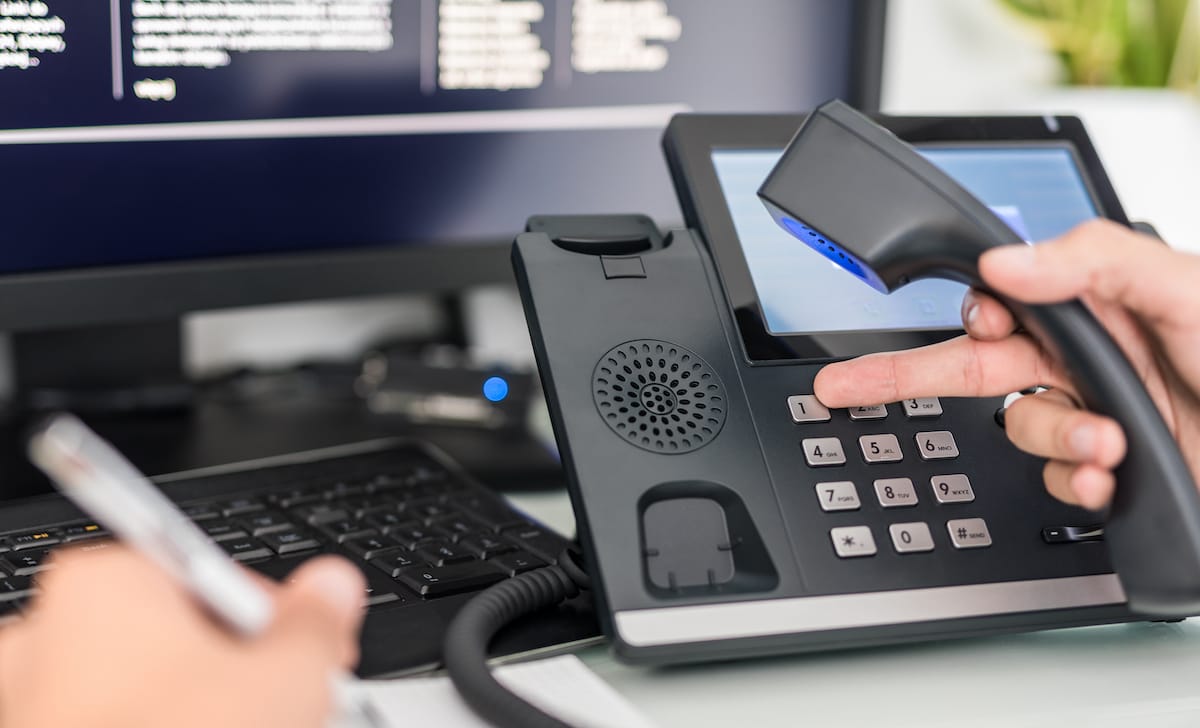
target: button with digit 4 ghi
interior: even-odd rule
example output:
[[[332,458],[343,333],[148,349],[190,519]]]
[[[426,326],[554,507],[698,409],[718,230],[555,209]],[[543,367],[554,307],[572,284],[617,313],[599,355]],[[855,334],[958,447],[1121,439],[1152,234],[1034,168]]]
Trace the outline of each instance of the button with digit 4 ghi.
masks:
[[[835,437],[825,437],[821,438],[809,438],[802,440],[801,444],[807,464],[812,467],[833,466],[845,464],[846,460],[845,454],[839,439]]]

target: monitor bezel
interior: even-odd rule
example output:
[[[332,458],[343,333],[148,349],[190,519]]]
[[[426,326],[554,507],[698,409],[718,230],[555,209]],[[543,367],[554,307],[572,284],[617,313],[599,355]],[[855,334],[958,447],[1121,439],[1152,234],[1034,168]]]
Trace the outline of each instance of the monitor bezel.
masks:
[[[687,225],[698,231],[712,253],[728,302],[735,314],[745,356],[750,364],[832,360],[883,350],[905,349],[942,341],[961,334],[961,329],[855,332],[823,332],[810,335],[776,336],[767,330],[749,270],[712,159],[713,151],[783,149],[802,123],[804,115],[722,115],[688,114],[675,117],[664,134],[663,146]],[[905,141],[917,145],[991,147],[1016,144],[1044,144],[1067,145],[1082,164],[1082,176],[1102,216],[1128,226],[1129,222],[1081,120],[1068,116],[905,117],[875,115],[876,120]]]
[[[288,253],[230,258],[214,258],[0,275],[0,331],[19,332],[167,320],[200,311],[304,301],[408,293],[449,293],[481,285],[514,284],[509,254],[512,237],[480,241],[415,241],[397,245],[314,253]],[[861,109],[876,110],[880,103],[886,0],[854,0],[849,99]],[[539,210],[514,211],[513,237],[519,232],[522,216]]]

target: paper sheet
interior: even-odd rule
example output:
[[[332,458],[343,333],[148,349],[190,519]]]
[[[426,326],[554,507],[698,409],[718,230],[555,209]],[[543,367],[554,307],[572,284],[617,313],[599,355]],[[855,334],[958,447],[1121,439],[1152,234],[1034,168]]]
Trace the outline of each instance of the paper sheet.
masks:
[[[495,674],[500,682],[534,705],[576,728],[653,728],[652,724],[619,694],[572,654],[537,661],[497,667]],[[360,682],[356,690],[366,696],[380,717],[388,722],[388,728],[428,725],[440,728],[490,728],[462,700],[448,678],[437,677]]]

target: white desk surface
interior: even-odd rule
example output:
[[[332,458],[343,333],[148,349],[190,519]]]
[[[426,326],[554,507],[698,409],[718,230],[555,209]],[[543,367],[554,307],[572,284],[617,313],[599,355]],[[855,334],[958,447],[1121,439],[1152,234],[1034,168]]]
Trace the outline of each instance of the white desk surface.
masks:
[[[1119,625],[794,656],[665,669],[623,666],[602,646],[581,653],[587,664],[661,727],[821,726],[834,728],[916,726],[924,728],[1113,728],[1132,725],[1141,728],[1200,726],[1200,619],[1182,623]],[[564,493],[514,496],[517,506],[565,533],[573,533],[574,518]]]

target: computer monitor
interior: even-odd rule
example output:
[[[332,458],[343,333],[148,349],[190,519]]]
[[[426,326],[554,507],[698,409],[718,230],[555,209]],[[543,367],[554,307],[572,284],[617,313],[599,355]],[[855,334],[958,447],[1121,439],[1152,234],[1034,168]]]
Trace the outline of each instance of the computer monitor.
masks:
[[[658,146],[661,129],[676,111],[797,111],[836,95],[868,110],[878,105],[884,7],[882,0],[443,0],[112,0],[7,2],[0,19],[0,210],[0,330],[21,333],[17,346],[31,345],[47,330],[173,321],[186,312],[236,306],[405,291],[436,291],[510,279],[506,247],[529,213],[640,211],[669,224],[681,218]]]

